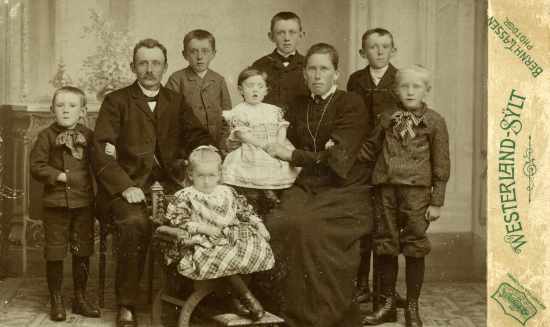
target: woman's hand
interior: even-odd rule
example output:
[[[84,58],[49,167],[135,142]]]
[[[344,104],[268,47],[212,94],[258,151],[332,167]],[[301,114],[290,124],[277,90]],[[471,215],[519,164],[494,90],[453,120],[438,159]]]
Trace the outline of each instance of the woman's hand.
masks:
[[[270,143],[272,144],[267,144],[263,149],[270,155],[275,158],[286,161],[291,161],[292,157],[292,152],[294,151],[280,144],[276,143]]]

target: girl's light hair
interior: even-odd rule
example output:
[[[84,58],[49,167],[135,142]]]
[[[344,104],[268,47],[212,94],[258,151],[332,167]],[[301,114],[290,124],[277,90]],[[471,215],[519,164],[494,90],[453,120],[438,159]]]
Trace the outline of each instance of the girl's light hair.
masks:
[[[192,172],[194,168],[203,163],[208,163],[215,162],[221,170],[222,159],[220,155],[218,149],[212,146],[199,146],[190,153],[188,160],[188,164],[187,171],[189,175]]]
[[[428,89],[431,88],[431,71],[426,68],[420,65],[416,64],[416,65],[409,66],[398,70],[395,76],[395,82],[396,88],[399,83],[403,74],[411,73],[415,74],[423,80],[425,84]]]

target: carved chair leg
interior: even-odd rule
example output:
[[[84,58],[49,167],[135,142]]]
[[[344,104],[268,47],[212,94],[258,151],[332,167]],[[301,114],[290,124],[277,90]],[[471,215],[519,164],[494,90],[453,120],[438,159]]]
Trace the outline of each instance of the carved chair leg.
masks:
[[[202,300],[208,295],[212,293],[215,289],[215,283],[204,283],[197,287],[197,288],[186,300],[184,305],[181,309],[178,321],[178,327],[189,327],[189,325],[192,313],[200,302]]]

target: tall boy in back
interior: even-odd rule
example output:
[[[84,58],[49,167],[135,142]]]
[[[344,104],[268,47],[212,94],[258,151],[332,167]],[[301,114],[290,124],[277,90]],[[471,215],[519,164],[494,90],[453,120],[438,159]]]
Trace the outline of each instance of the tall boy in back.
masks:
[[[285,111],[287,110],[289,101],[298,95],[309,95],[303,74],[304,62],[304,56],[297,51],[297,46],[304,35],[302,28],[301,20],[298,15],[292,12],[278,12],[271,20],[270,31],[268,34],[269,39],[274,43],[276,47],[273,52],[255,61],[252,66],[257,69],[266,72],[268,77],[268,93],[264,100],[264,102],[280,107]]]
[[[430,223],[440,218],[440,209],[444,204],[446,185],[450,175],[449,138],[445,120],[439,113],[427,107],[424,101],[431,88],[430,73],[427,69],[417,65],[398,70],[396,77],[396,90],[401,103],[395,108],[379,114],[379,120],[372,134],[362,147],[359,160],[375,162],[371,183],[376,186],[376,195],[379,212],[375,217],[376,227],[374,235],[375,250],[381,271],[381,290],[386,302],[375,312],[366,316],[363,322],[367,326],[397,321],[394,291],[397,277],[397,257],[401,252],[405,255],[406,269],[407,304],[405,308],[405,326],[410,327],[423,327],[418,310],[418,302],[424,278],[425,266],[425,257],[430,251],[431,247],[426,232]]]
[[[365,68],[355,72],[350,76],[347,86],[348,91],[358,93],[362,98],[367,110],[366,111],[368,115],[369,129],[373,128],[377,116],[389,108],[393,108],[396,104],[398,100],[394,92],[394,85],[396,69],[390,62],[397,50],[394,44],[393,35],[388,30],[381,28],[374,28],[366,31],[362,37],[362,48],[359,50],[360,56],[367,60],[368,64]],[[371,235],[366,235],[361,242],[361,254],[362,258],[357,277],[357,284],[358,288],[356,299],[359,303],[369,300],[371,296],[369,285],[369,280],[372,246],[372,240]],[[400,307],[404,301],[399,301]]]
[[[222,117],[222,111],[231,109],[232,105],[228,89],[224,77],[209,68],[210,63],[214,58],[216,53],[215,38],[210,32],[199,29],[188,32],[184,37],[182,54],[189,64],[186,68],[174,72],[169,78],[167,82],[166,87],[182,94],[203,126],[208,130],[216,145],[218,146],[222,145],[223,134],[226,129]]]

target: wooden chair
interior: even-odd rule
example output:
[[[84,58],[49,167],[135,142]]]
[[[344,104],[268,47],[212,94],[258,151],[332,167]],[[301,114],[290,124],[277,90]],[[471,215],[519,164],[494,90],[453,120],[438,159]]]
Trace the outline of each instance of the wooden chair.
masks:
[[[174,285],[170,285],[170,269],[174,269],[174,267],[168,267],[163,263],[159,264],[163,269],[161,276],[161,286],[156,295],[151,310],[152,326],[161,326],[162,306],[164,301],[181,307],[178,319],[177,327],[189,327],[192,315],[200,302],[210,294],[224,286],[218,279],[210,280],[191,280],[179,275],[183,282],[191,286],[191,292],[182,298],[168,294],[172,290]],[[268,312],[265,315],[260,321],[253,321],[235,314],[229,313],[216,314],[209,317],[222,326],[280,326],[284,320]],[[160,184],[156,183],[152,189],[152,216],[153,220],[161,221],[164,215],[166,206],[173,200],[173,196],[165,195]],[[169,226],[160,226],[155,231],[153,235],[151,254],[160,252],[159,249],[162,244],[171,244],[177,241],[177,229]],[[150,257],[152,261],[157,257],[152,255]],[[154,266],[153,262],[149,266]]]

